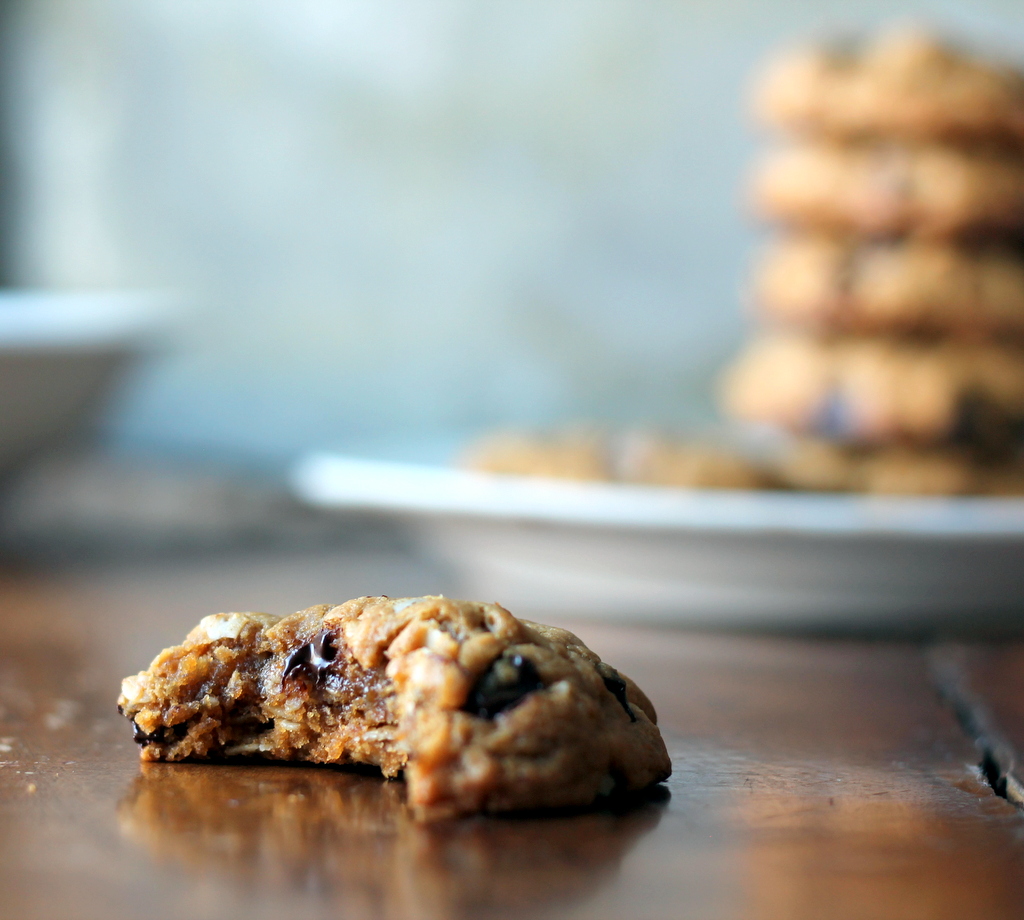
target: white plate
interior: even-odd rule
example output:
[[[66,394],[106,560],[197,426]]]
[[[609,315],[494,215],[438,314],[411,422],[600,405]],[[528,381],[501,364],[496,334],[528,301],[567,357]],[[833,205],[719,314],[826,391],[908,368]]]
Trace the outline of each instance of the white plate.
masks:
[[[915,627],[954,618],[1010,619],[1024,612],[1024,499],[884,497],[759,491],[691,490],[494,476],[443,468],[362,460],[318,453],[302,460],[292,472],[292,486],[301,499],[323,508],[384,512],[407,520],[426,547],[458,568],[468,593],[497,600],[521,614],[563,614],[718,625]]]

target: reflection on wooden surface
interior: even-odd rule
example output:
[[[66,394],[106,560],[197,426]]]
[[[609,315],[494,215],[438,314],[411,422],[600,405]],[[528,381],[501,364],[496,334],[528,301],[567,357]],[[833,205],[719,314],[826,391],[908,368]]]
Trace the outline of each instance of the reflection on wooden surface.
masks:
[[[664,790],[618,813],[603,811],[530,818],[483,818],[431,824],[417,823],[406,809],[404,784],[356,773],[311,767],[174,764],[141,764],[141,772],[118,805],[119,824],[126,837],[145,846],[154,859],[184,867],[188,872],[280,892],[289,889],[344,901],[348,913],[358,916],[432,917],[520,913],[584,899],[614,878],[617,867],[638,838],[658,824],[668,794]]]
[[[466,820],[424,828],[406,815],[402,784],[329,768],[252,765],[140,764],[129,728],[113,707],[120,677],[143,666],[158,647],[180,638],[202,613],[235,605],[285,612],[318,598],[349,596],[362,584],[416,588],[412,576],[348,560],[352,584],[337,586],[339,565],[243,559],[198,573],[195,565],[171,565],[164,573],[96,573],[89,577],[0,581],[0,920],[183,920],[314,918],[341,920],[524,917],[566,920],[776,920],[947,920],[1024,918],[1024,818],[979,777],[979,753],[930,679],[925,648],[912,643],[828,641],[672,632],[574,623],[583,640],[650,691],[673,757],[670,801],[649,801],[628,811]],[[974,653],[970,685],[1015,750],[1023,750],[1024,643]]]

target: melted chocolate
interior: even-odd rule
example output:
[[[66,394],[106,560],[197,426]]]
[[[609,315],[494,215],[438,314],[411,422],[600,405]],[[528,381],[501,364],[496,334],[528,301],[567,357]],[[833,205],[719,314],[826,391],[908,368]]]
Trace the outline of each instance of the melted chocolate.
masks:
[[[320,683],[325,678],[331,663],[336,659],[337,651],[333,644],[330,633],[325,631],[319,634],[312,640],[292,652],[287,658],[283,674],[283,679],[287,679],[300,671],[304,671],[316,683]]]

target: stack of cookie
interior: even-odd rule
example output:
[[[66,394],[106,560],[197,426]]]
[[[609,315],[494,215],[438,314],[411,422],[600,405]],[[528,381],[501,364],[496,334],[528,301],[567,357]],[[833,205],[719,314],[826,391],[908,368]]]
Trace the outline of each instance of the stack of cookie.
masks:
[[[782,228],[756,270],[753,299],[765,328],[726,375],[723,404],[732,417],[781,428],[793,435],[793,450],[779,471],[786,484],[808,488],[945,493],[1024,491],[1019,449],[1024,423],[1024,74],[970,57],[917,32],[887,33],[856,48],[807,50],[779,60],[761,82],[756,105],[761,121],[785,133],[789,143],[762,164],[754,181],[754,201],[760,215]]]

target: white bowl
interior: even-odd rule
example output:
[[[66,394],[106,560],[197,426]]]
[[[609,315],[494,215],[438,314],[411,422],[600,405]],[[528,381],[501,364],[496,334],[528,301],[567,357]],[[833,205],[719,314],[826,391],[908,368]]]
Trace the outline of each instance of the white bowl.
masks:
[[[0,474],[8,472],[36,452],[81,432],[96,416],[117,377],[155,329],[166,310],[166,298],[152,294],[120,292],[71,293],[34,291],[0,291]]]
[[[521,614],[566,615],[727,626],[915,628],[968,618],[971,622],[1024,620],[1024,499],[884,497],[757,491],[691,490],[519,478],[360,460],[320,453],[305,459],[293,470],[292,486],[301,499],[325,509],[379,511],[406,520],[425,548],[456,566],[466,592],[483,599],[497,600]]]

